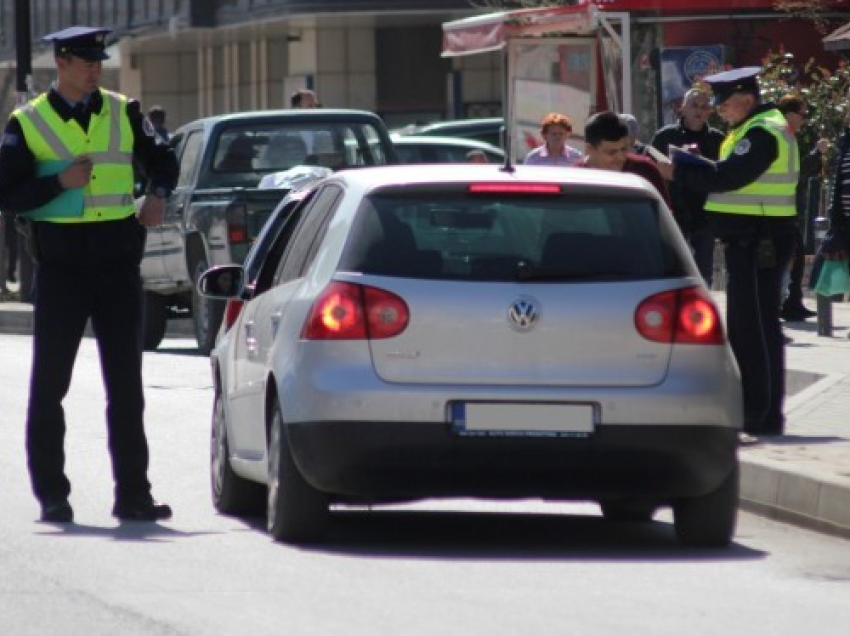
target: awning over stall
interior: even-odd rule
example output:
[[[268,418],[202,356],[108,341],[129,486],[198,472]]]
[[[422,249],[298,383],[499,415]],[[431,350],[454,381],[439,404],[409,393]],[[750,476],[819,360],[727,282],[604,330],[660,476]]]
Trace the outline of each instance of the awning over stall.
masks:
[[[535,37],[555,33],[568,33],[578,35],[590,35],[598,26],[596,19],[597,9],[595,5],[574,6],[576,5],[525,9],[494,13],[443,23],[443,44],[442,57],[449,57],[467,55],[498,50],[504,48],[509,38],[520,37]]]
[[[838,51],[850,49],[850,22],[834,31],[822,39],[824,45],[824,49],[830,51]]]

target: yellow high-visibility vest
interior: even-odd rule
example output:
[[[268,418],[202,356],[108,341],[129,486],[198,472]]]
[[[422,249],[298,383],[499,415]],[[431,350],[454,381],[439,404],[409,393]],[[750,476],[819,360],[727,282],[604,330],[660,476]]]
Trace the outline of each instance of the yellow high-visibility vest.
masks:
[[[778,217],[796,216],[796,189],[799,176],[799,153],[795,137],[781,112],[775,109],[771,109],[757,115],[752,118],[743,126],[728,135],[721,146],[720,159],[725,159],[733,153],[749,130],[755,127],[760,127],[771,133],[777,141],[778,156],[765,172],[756,181],[736,190],[709,194],[705,209],[712,212]]]
[[[74,119],[63,121],[50,104],[44,93],[16,110],[14,114],[20,124],[28,147],[35,157],[37,176],[58,174],[79,155],[88,155],[93,161],[92,177],[85,188],[68,188],[44,206],[23,213],[30,219],[62,223],[96,222],[122,219],[134,214],[133,197],[134,177],[132,163],[132,155],[134,138],[131,124],[126,112],[127,98],[119,94],[99,89],[104,101],[100,113],[92,113],[88,131],[84,131]]]

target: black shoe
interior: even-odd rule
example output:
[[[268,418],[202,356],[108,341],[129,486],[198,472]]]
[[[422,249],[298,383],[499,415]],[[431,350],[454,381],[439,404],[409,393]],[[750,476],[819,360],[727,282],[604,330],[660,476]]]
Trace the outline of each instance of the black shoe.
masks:
[[[73,510],[67,500],[60,500],[43,503],[41,507],[41,515],[40,520],[44,522],[61,523],[68,523],[73,522]]]
[[[166,520],[172,518],[172,511],[169,505],[163,504],[158,504],[152,500],[147,502],[131,504],[116,502],[112,511],[112,515],[117,518],[124,521],[153,521]]]
[[[809,318],[817,316],[817,312],[810,310],[800,303],[799,305],[783,306],[780,316],[783,320],[790,321],[804,321]]]

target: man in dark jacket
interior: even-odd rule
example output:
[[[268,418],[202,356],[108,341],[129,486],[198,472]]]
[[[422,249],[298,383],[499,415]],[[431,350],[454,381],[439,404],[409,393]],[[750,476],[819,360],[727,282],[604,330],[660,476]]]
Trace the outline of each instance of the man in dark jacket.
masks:
[[[707,123],[712,111],[709,95],[705,91],[694,88],[686,92],[679,112],[681,116],[678,122],[660,128],[652,138],[651,145],[666,156],[670,146],[685,147],[695,147],[703,157],[714,160],[718,158],[724,134]],[[712,286],[715,238],[707,221],[704,206],[707,199],[707,193],[694,191],[681,182],[671,181],[670,186],[670,194],[681,230],[692,249],[696,263],[707,285]]]

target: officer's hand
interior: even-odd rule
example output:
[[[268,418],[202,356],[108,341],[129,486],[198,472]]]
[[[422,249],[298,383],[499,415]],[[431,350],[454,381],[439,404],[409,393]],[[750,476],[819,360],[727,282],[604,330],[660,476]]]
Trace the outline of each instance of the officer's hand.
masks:
[[[146,227],[152,227],[160,225],[163,223],[166,202],[164,198],[151,195],[146,195],[137,216],[140,224]]]
[[[92,173],[93,163],[90,157],[86,155],[82,155],[75,158],[72,163],[61,172],[59,176],[60,183],[64,189],[85,187],[89,182]]]

